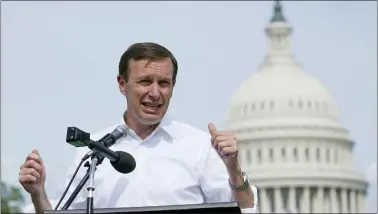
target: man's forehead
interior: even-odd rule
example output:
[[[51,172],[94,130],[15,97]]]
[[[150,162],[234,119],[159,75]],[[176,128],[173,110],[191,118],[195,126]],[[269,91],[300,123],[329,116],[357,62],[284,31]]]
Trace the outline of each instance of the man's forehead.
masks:
[[[173,65],[170,59],[168,58],[164,58],[166,59],[153,60],[149,59],[137,60],[130,60],[130,66],[131,70],[148,71],[154,70],[158,71],[167,72],[173,72]]]
[[[137,60],[131,59],[129,63],[131,65],[143,67],[154,66],[173,66],[171,61],[170,58],[164,58],[162,59],[147,59]]]

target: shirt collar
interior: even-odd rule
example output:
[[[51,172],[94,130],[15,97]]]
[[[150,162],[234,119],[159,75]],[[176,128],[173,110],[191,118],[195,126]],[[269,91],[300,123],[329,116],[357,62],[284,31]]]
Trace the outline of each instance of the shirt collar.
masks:
[[[149,137],[146,138],[146,140],[151,137],[153,136],[158,132],[163,131],[166,135],[172,139],[177,137],[179,136],[179,132],[178,131],[175,127],[173,123],[173,121],[169,115],[165,114],[164,116],[157,127],[152,133]],[[126,125],[127,131],[129,135],[135,136],[137,137],[134,131],[130,128],[129,128],[124,119],[122,116],[121,123]],[[126,114],[126,113],[127,112],[123,113]]]

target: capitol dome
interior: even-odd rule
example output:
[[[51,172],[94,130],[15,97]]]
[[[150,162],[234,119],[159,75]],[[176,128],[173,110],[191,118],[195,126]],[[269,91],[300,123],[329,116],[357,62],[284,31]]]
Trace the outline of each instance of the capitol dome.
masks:
[[[241,84],[232,97],[227,120],[227,124],[238,140],[239,146],[239,160],[242,167],[251,177],[251,181],[259,190],[259,205],[261,213],[282,213],[286,211],[291,212],[311,213],[316,212],[352,213],[365,212],[366,208],[367,183],[362,173],[356,172],[353,167],[353,153],[354,143],[340,119],[337,106],[327,89],[314,77],[304,72],[294,59],[291,49],[291,37],[292,29],[283,15],[280,3],[276,0],[274,8],[274,15],[265,30],[267,36],[268,48],[266,56],[259,70]]]

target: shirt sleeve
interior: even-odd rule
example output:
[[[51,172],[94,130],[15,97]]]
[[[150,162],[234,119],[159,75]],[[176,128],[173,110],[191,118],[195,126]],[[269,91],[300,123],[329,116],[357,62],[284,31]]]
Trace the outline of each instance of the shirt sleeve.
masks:
[[[68,185],[74,173],[82,158],[89,150],[86,148],[79,148],[79,150],[76,154],[73,165],[68,169],[64,180],[63,185],[59,186],[57,191],[53,197],[49,197],[49,201],[52,206],[52,209],[54,209],[59,201],[65,189]],[[85,161],[78,171],[70,187],[60,205],[57,210],[61,210],[64,205],[73,192],[87,172],[87,168],[84,165]],[[69,209],[86,209],[86,198],[87,196],[85,187],[82,189],[71,204]],[[32,203],[26,205],[23,209],[23,213],[35,213],[34,205]]]
[[[205,203],[211,203],[232,202],[232,192],[229,186],[227,169],[218,154],[213,147],[209,144],[203,153],[200,165],[200,185],[205,198]],[[259,213],[258,208],[258,195],[257,188],[253,185],[250,186],[254,196],[254,206],[250,208],[242,209],[241,210],[242,213]]]

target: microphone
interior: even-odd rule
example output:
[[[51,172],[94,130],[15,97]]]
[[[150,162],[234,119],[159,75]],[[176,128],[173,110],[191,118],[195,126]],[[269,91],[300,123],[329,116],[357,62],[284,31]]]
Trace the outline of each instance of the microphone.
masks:
[[[109,159],[113,167],[118,171],[122,173],[130,173],[135,169],[136,165],[135,159],[128,153],[119,151],[115,152],[107,148],[114,144],[118,140],[126,136],[127,135],[126,126],[125,124],[117,126],[111,133],[106,135],[98,141],[94,141],[90,139],[90,134],[83,131],[75,127],[68,127],[66,141],[70,144],[76,147],[82,147],[86,146],[92,150],[83,157],[83,161],[91,156],[94,152],[98,152],[103,156]]]
[[[83,131],[78,128],[74,127],[68,127],[67,130],[66,142],[76,147],[84,147],[89,145],[92,140],[90,138],[90,134]],[[112,132],[107,134],[98,141],[102,143],[107,147],[107,148],[113,145],[120,139],[126,137],[127,133],[126,125],[122,123],[122,125],[117,126]],[[93,153],[92,149],[81,159],[84,161],[90,157]]]
[[[94,150],[110,160],[111,164],[118,172],[123,173],[129,173],[133,171],[135,169],[136,165],[135,159],[128,153],[120,151],[115,152],[109,149],[103,144],[99,142],[95,141],[90,141],[88,145],[90,149]]]
[[[108,148],[115,144],[118,140],[127,136],[127,132],[126,125],[124,124],[117,126],[112,132],[107,134],[102,138],[98,141],[101,142]],[[90,151],[81,159],[84,161],[90,157],[93,153],[92,149],[91,151]]]

